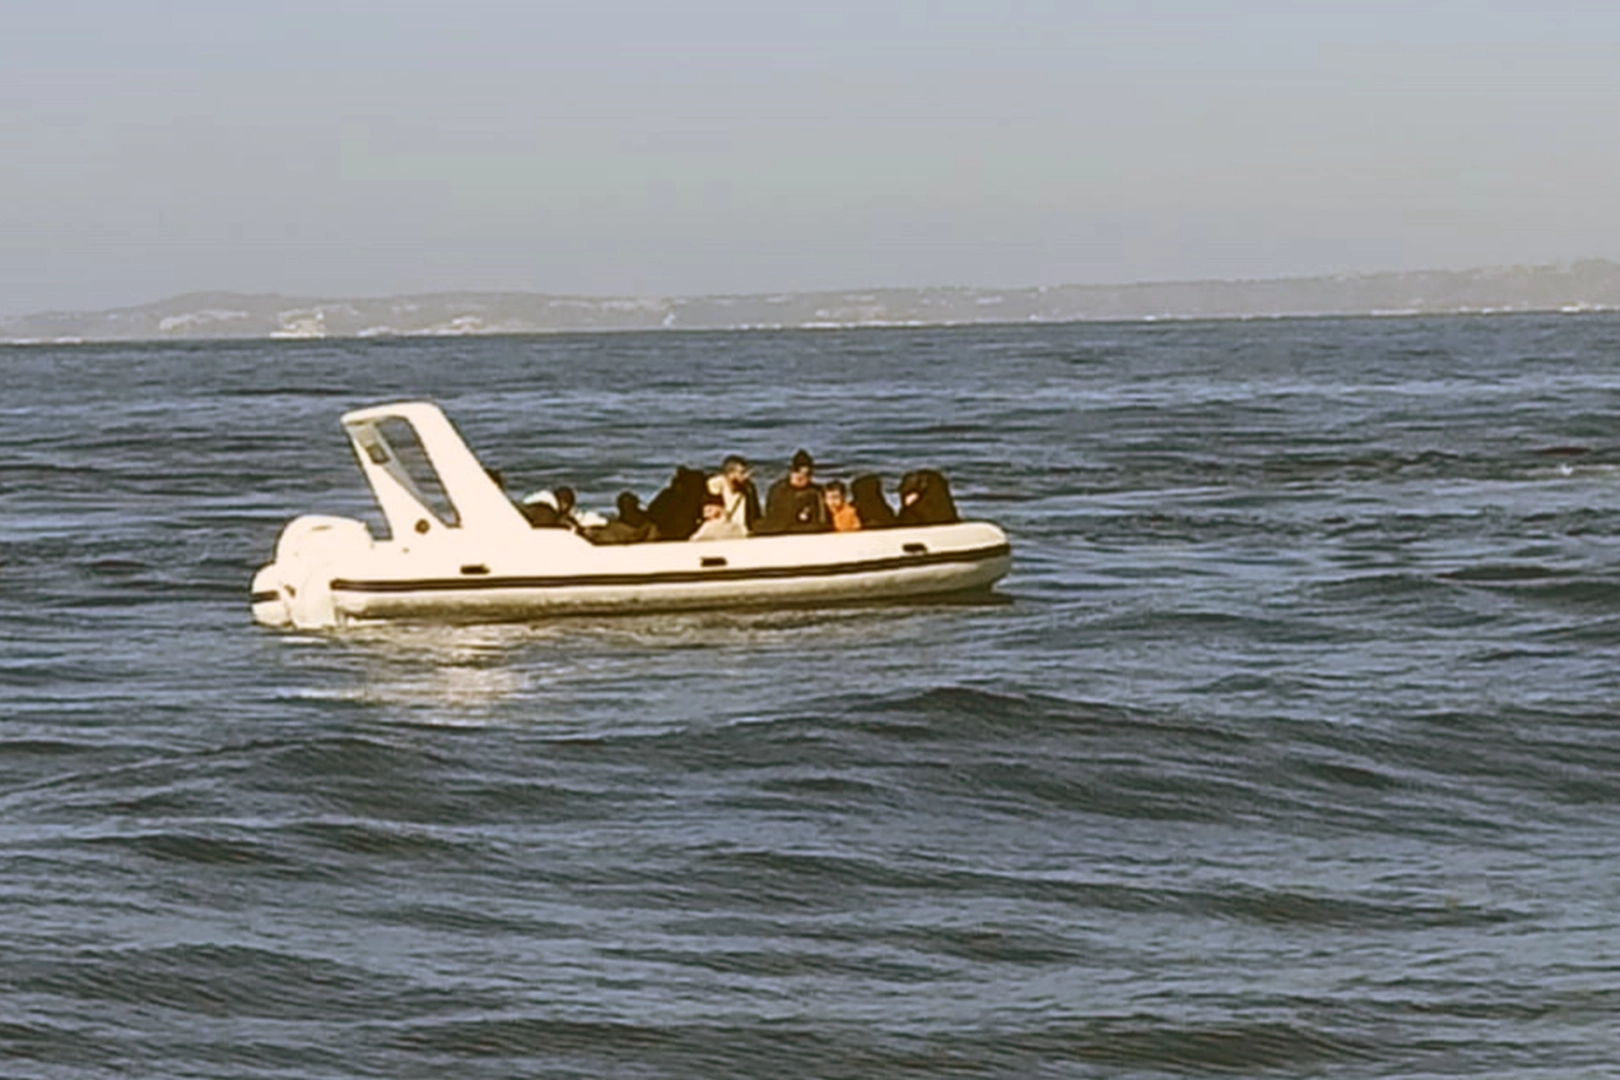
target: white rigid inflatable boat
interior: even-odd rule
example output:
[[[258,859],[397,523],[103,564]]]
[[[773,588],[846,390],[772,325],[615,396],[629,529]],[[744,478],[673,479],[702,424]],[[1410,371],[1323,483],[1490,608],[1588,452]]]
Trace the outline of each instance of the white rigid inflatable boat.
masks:
[[[423,401],[362,408],[341,419],[392,535],[380,540],[359,520],[326,516],[298,516],[283,529],[272,561],[254,576],[251,600],[254,619],[275,628],[322,629],[375,620],[482,622],[525,620],[557,615],[848,603],[938,596],[987,589],[1011,569],[1007,536],[994,524],[979,522],[717,540],[596,545],[566,528],[534,528],[489,474],[439,408]]]

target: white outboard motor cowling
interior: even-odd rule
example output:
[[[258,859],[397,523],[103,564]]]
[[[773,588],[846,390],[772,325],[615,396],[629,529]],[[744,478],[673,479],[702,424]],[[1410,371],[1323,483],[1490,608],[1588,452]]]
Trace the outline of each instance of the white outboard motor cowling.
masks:
[[[252,585],[252,609],[255,620],[275,628],[328,629],[339,624],[329,585],[339,565],[352,566],[374,547],[374,539],[363,521],[319,514],[297,517],[285,527],[277,543],[274,562],[258,570]]]

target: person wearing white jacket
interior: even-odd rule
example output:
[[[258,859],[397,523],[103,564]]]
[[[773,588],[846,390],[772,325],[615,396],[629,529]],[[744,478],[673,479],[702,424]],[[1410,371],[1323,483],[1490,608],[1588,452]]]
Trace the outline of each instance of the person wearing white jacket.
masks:
[[[711,497],[718,497],[721,504],[719,519],[727,524],[723,531],[730,536],[742,536],[752,532],[761,514],[759,496],[751,477],[752,470],[747,460],[739,455],[732,454],[725,458],[720,472],[708,478],[707,489]]]

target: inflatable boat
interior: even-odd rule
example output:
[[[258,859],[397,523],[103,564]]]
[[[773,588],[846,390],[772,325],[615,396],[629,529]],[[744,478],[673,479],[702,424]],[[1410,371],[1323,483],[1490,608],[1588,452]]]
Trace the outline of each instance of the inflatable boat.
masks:
[[[442,411],[430,402],[405,402],[345,413],[341,421],[391,534],[380,539],[359,519],[301,515],[284,527],[271,563],[259,569],[252,583],[251,610],[258,623],[277,628],[323,629],[376,620],[481,622],[533,620],[558,615],[831,604],[923,598],[986,590],[1011,569],[1008,537],[995,524],[976,522],[718,540],[599,545],[568,529],[534,527],[473,453]]]

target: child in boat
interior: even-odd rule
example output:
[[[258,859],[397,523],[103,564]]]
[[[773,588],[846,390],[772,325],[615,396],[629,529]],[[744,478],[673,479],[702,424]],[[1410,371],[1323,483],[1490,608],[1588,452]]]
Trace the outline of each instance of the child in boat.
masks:
[[[823,493],[827,513],[834,530],[841,532],[858,531],[862,526],[861,519],[855,507],[848,501],[846,488],[843,482],[837,479],[826,482]]]

